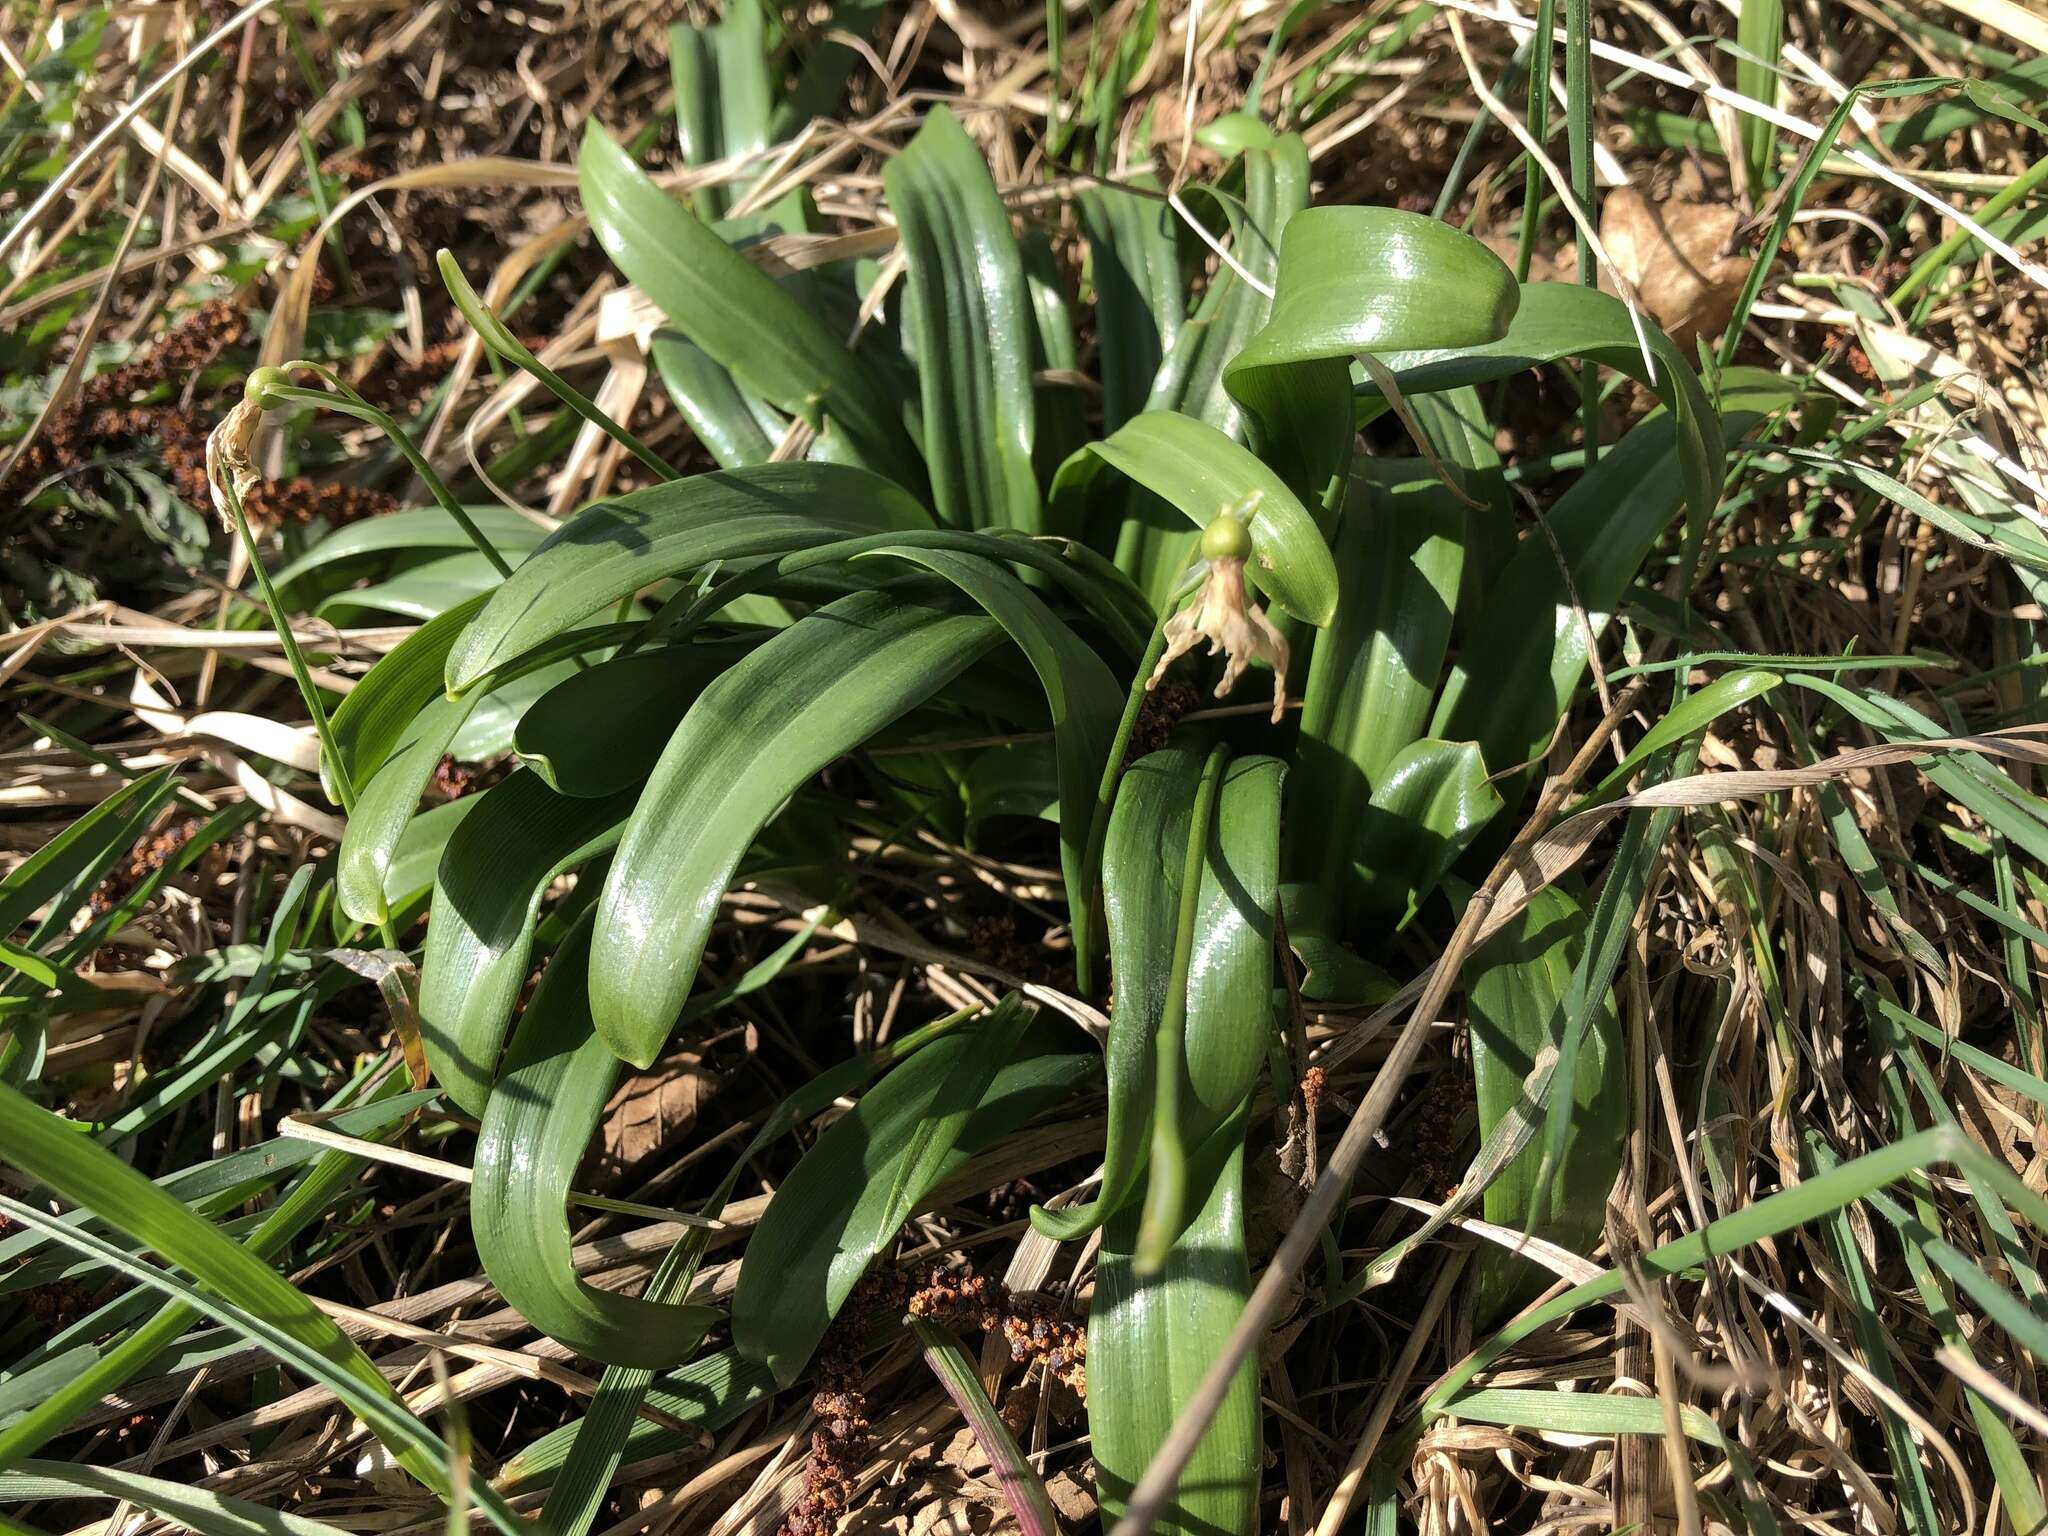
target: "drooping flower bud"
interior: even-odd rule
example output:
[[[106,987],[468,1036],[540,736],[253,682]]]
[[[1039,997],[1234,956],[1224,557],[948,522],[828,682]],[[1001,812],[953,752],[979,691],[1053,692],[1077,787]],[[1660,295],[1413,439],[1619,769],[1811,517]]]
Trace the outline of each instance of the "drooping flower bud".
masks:
[[[1167,621],[1164,630],[1167,646],[1146,686],[1155,688],[1175,661],[1206,639],[1210,655],[1224,654],[1227,662],[1214,696],[1226,697],[1254,659],[1266,661],[1274,669],[1273,724],[1281,721],[1286,703],[1285,682],[1290,655],[1286,639],[1267,618],[1263,608],[1248,601],[1244,568],[1254,549],[1245,519],[1257,505],[1256,495],[1217,514],[1203,530],[1200,549],[1210,568],[1195,601]]]

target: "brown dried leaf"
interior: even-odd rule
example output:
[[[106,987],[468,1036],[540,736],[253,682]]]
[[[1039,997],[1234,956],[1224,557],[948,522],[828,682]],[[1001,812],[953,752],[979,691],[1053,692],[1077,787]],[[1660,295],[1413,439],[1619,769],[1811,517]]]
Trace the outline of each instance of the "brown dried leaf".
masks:
[[[1602,202],[1600,236],[1620,273],[1634,286],[1645,308],[1682,351],[1690,355],[1696,338],[1717,336],[1727,324],[1753,261],[1747,251],[1730,248],[1742,215],[1730,204],[1673,199],[1656,203],[1628,186],[1607,191]],[[1607,273],[1601,272],[1602,288],[1612,287]]]
[[[622,1079],[607,1103],[601,1123],[599,1144],[593,1153],[588,1176],[600,1190],[615,1185],[645,1161],[658,1155],[691,1128],[701,1105],[714,1089],[713,1078],[701,1067],[701,1059],[695,1052],[679,1051],[655,1063],[648,1071],[631,1074]]]

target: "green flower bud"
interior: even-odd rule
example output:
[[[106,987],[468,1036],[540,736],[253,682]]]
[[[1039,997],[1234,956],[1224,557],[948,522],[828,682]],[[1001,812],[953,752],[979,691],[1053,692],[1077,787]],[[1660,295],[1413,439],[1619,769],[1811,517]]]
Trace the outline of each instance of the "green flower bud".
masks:
[[[290,376],[284,369],[274,366],[261,366],[252,371],[245,380],[244,399],[261,409],[270,409],[282,403],[275,392],[291,384]]]
[[[1243,521],[1230,509],[1217,514],[1204,528],[1200,544],[1200,556],[1207,561],[1231,560],[1244,561],[1252,554],[1252,544],[1250,535]]]

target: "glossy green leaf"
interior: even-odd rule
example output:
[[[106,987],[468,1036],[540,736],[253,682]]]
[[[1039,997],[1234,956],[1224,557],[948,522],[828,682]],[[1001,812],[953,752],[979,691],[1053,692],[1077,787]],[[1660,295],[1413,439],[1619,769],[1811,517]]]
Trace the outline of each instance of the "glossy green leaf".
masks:
[[[1176,985],[1184,1007],[1176,1118],[1183,1146],[1199,1147],[1237,1110],[1263,1064],[1272,1029],[1273,917],[1278,898],[1278,838],[1283,764],[1267,756],[1236,759],[1224,771],[1203,856],[1190,951],[1178,976],[1175,964],[1183,875],[1204,755],[1187,747],[1173,747],[1145,756],[1123,774],[1103,851],[1103,888],[1114,1000],[1104,1054],[1110,1101],[1102,1188],[1096,1201],[1058,1211],[1031,1210],[1034,1227],[1064,1241],[1101,1226],[1136,1196],[1150,1160],[1157,1100],[1161,1023]]]
[[[1363,903],[1367,910],[1405,925],[1424,898],[1434,891],[1461,851],[1503,807],[1477,744],[1424,738],[1399,751],[1386,765],[1361,816],[1353,855],[1364,878]]]
[[[1496,341],[1459,348],[1434,347],[1390,353],[1382,359],[1406,394],[1419,394],[1489,381],[1570,357],[1610,367],[1650,385],[1671,412],[1676,425],[1675,445],[1690,529],[1697,535],[1718,502],[1724,469],[1724,427],[1692,366],[1663,333],[1647,320],[1643,323],[1656,370],[1652,380],[1626,306],[1618,299],[1587,286],[1545,283],[1524,285],[1507,334]],[[1360,390],[1366,401],[1378,403],[1379,394],[1369,381]]]
[[[733,1342],[745,1356],[768,1363],[784,1386],[795,1380],[856,1283],[925,1196],[949,1171],[1064,1097],[1093,1068],[1087,1056],[1050,1054],[1052,1026],[1036,1025],[1018,1037],[1030,1010],[1014,997],[981,1025],[930,1045],[880,1080],[846,1115],[829,1126],[777,1191],[747,1249],[732,1305]]]
[[[888,395],[821,320],[654,183],[592,118],[585,132],[578,162],[579,182],[594,232],[613,263],[665,313],[676,329],[727,370],[742,388],[792,415],[829,418],[849,435],[865,459],[907,483],[916,482],[915,455]]]
[[[1425,465],[1412,461],[1368,460],[1353,471],[1333,551],[1344,599],[1328,629],[1314,637],[1301,717],[1295,795],[1318,811],[1293,823],[1289,871],[1345,897],[1368,800],[1396,756],[1422,737],[1448,649],[1464,560],[1465,508]]]
[[[652,769],[670,735],[704,688],[750,648],[745,644],[702,643],[629,653],[571,673],[543,694],[520,718],[513,738],[516,753],[558,794],[602,798],[638,785]],[[633,728],[621,733],[616,724],[629,718]]]
[[[1088,1328],[1088,1424],[1105,1526],[1120,1516],[1131,1491],[1237,1324],[1251,1289],[1243,1210],[1243,1119],[1239,1115],[1213,1135],[1190,1169],[1191,1186],[1202,1193],[1201,1206],[1175,1240],[1160,1273],[1142,1277],[1133,1261],[1139,1209],[1128,1206],[1108,1225],[1098,1257]],[[1164,1536],[1251,1536],[1262,1466],[1258,1366],[1248,1358],[1152,1528]]]
[[[651,487],[587,508],[551,535],[496,592],[449,652],[445,681],[450,694],[460,694],[500,667],[644,588],[709,564],[805,549],[863,533],[930,526],[924,510],[896,486],[865,470],[832,464],[772,463],[740,470],[711,472]]]
[[[1145,407],[1163,359],[1176,341],[1185,316],[1175,217],[1153,177],[1139,176],[1122,185],[1084,187],[1078,201],[1088,244],[1103,389],[1104,430],[1111,433]]]
[[[789,423],[771,407],[741,391],[728,372],[694,344],[672,332],[656,332],[649,353],[671,400],[714,461],[725,470],[767,462]]]
[[[486,791],[449,840],[437,877],[421,971],[419,1009],[422,1038],[435,1078],[452,1101],[472,1115],[483,1116],[507,1028],[526,977],[540,899],[556,876],[614,845],[633,806],[633,793],[590,799],[557,795],[534,770],[521,769]]]
[[[390,754],[366,784],[360,783],[356,805],[345,827],[337,862],[337,898],[342,911],[358,922],[383,923],[391,914],[386,888],[402,840],[429,782],[475,703],[475,695],[455,700],[436,696],[412,720]]]
[[[1497,342],[1507,333],[1520,296],[1512,273],[1489,247],[1441,220],[1388,207],[1307,207],[1284,223],[1273,300],[1266,323],[1227,364],[1224,384],[1258,421],[1264,441],[1305,498],[1327,499],[1349,456],[1354,428],[1350,403],[1350,361],[1359,354],[1382,355],[1427,347],[1458,351]]]
[[[445,611],[419,627],[375,663],[342,700],[331,715],[330,730],[352,784],[363,789],[399,746],[421,710],[441,696],[446,657],[458,636],[483,605],[487,593],[478,593],[465,603]]]
[[[1021,581],[993,562],[948,550],[889,547],[875,552],[902,558],[948,579],[997,621],[1030,662],[1043,689],[1052,720],[1060,786],[1061,866],[1069,890],[1079,891],[1095,787],[1101,778],[1127,694],[1107,665]],[[1075,906],[1078,945],[1088,942],[1079,906]]]
[[[412,564],[381,581],[337,592],[318,604],[317,615],[338,627],[389,623],[393,617],[424,622],[451,609],[468,605],[471,600],[495,587],[502,578],[496,568],[475,550],[467,550]]]
[[[1102,467],[1108,465],[1179,510],[1199,528],[1221,511],[1250,502],[1249,526],[1255,550],[1248,568],[1257,584],[1291,615],[1317,626],[1329,623],[1337,607],[1338,589],[1335,563],[1314,518],[1277,474],[1256,456],[1211,425],[1175,412],[1154,410],[1137,416],[1109,437],[1092,444],[1063,466],[1054,484],[1054,499],[1079,504]],[[1188,535],[1183,566],[1194,558],[1196,538]]]
[[[666,747],[631,817],[600,900],[591,971],[592,1012],[598,1033],[620,1057],[644,1068],[656,1058],[690,990],[706,938],[738,861],[757,832],[790,794],[824,766],[927,697],[997,643],[1003,631],[993,620],[922,597],[875,591],[839,599],[776,635],[704,690]]]
[[[617,1078],[620,1064],[591,1030],[588,1007],[589,914],[556,952],[527,1006],[485,1107],[477,1143],[470,1215],[479,1257],[499,1293],[530,1324],[580,1354],[612,1364],[659,1369],[688,1360],[719,1313],[709,1307],[653,1302],[593,1287],[576,1273],[566,1203],[571,1183]]]
[[[473,549],[472,539],[441,506],[405,509],[343,525],[273,575],[273,585],[288,596],[290,586],[304,576],[341,562],[367,556],[420,555]],[[494,504],[466,507],[465,511],[498,550],[516,563],[519,556],[542,541],[547,531],[534,519],[512,509]]]
[[[1540,892],[1520,915],[1476,952],[1464,972],[1469,1006],[1473,1073],[1482,1142],[1514,1111],[1540,1052],[1560,1046],[1574,967],[1585,943],[1587,915],[1581,904],[1554,885]],[[1575,1066],[1568,1141],[1534,1234],[1584,1256],[1601,1240],[1607,1196],[1619,1171],[1629,1107],[1625,1043],[1611,997],[1604,997],[1590,1018]],[[1489,1244],[1474,1257],[1470,1280],[1473,1316],[1481,1326],[1505,1309],[1530,1299],[1551,1278],[1547,1269]],[[1510,1163],[1484,1192],[1486,1220],[1527,1232],[1539,1207],[1535,1185],[1542,1162],[1542,1147],[1531,1145]]]
[[[1036,532],[1042,521],[1032,456],[1035,430],[1031,345],[1034,324],[1023,264],[1009,217],[981,153],[943,104],[929,111],[916,137],[883,168],[883,179],[906,265],[903,286],[905,332],[919,377],[924,448],[940,522],[963,528],[1005,526]]]

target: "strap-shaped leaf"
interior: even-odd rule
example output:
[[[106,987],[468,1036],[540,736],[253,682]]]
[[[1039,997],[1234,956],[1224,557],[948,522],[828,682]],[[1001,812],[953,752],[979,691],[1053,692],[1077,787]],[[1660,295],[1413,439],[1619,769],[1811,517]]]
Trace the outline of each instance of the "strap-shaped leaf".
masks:
[[[1447,224],[1423,215],[1379,207],[1306,208],[1285,223],[1275,277],[1276,291],[1266,323],[1228,363],[1223,382],[1256,420],[1266,453],[1305,499],[1329,505],[1340,495],[1355,431],[1349,372],[1353,357],[1428,346],[1457,350],[1496,341],[1506,332],[1519,295],[1513,274],[1487,246]]]
[[[658,306],[680,332],[731,373],[742,388],[792,415],[829,418],[846,432],[864,459],[908,485],[919,478],[915,455],[893,403],[839,338],[791,295],[653,182],[593,119],[586,130],[578,159],[579,182],[593,229],[612,262]]]
[[[981,154],[946,107],[932,109],[915,138],[883,168],[884,182],[905,260],[904,325],[919,376],[924,447],[940,521],[962,528],[1005,526],[1036,532],[1042,520],[1032,459],[1036,415],[1031,379],[1034,320],[1021,256],[1004,206]]]
[[[1291,823],[1290,874],[1325,885],[1334,899],[1348,882],[1366,802],[1394,756],[1421,736],[1442,674],[1463,567],[1466,509],[1426,465],[1413,461],[1372,459],[1354,469],[1332,551],[1345,597],[1331,625],[1315,637],[1300,720],[1301,743],[1294,794],[1317,813]]]
[[[1273,921],[1278,889],[1280,791],[1285,765],[1272,757],[1240,757],[1224,770],[1201,866],[1190,951],[1176,973],[1176,932],[1203,753],[1179,745],[1150,754],[1124,773],[1102,855],[1104,903],[1115,1001],[1104,1051],[1110,1099],[1104,1177],[1098,1200],[1059,1211],[1033,1208],[1031,1222],[1042,1232],[1065,1241],[1091,1231],[1135,1199],[1150,1158],[1158,1083],[1160,1026],[1174,988],[1182,988],[1186,1017],[1181,1036],[1179,1128],[1183,1144],[1197,1148],[1239,1107],[1263,1062],[1272,1027]]]
[[[540,898],[556,876],[615,844],[634,802],[633,792],[590,800],[556,794],[535,771],[523,768],[489,789],[449,839],[436,882],[421,975],[419,1007],[422,1038],[436,1080],[459,1107],[480,1118],[484,1113],[512,1011],[526,978]]]
[[[1613,368],[1652,386],[1677,422],[1676,443],[1690,530],[1698,533],[1718,501],[1724,470],[1725,430],[1694,369],[1663,333],[1646,320],[1644,327],[1656,364],[1656,378],[1651,380],[1626,304],[1592,287],[1568,284],[1526,284],[1505,335],[1488,343],[1392,352],[1382,358],[1405,394],[1424,393],[1493,380],[1565,358],[1578,358]],[[1381,398],[1369,380],[1360,393],[1369,402]]]
[[[708,687],[685,716],[639,797],[600,899],[591,970],[591,1003],[597,1033],[624,1059],[644,1068],[656,1058],[689,993],[709,930],[740,856],[783,801],[821,768],[927,697],[999,642],[1003,631],[995,621],[928,596],[877,591],[857,593],[828,605],[776,635]]]
[[[493,1284],[528,1323],[578,1352],[609,1364],[658,1369],[680,1364],[694,1353],[718,1312],[709,1307],[642,1300],[593,1287],[576,1273],[566,1203],[572,1180],[618,1075],[620,1064],[591,1030],[587,996],[590,920],[587,912],[553,957],[527,1006],[485,1108],[475,1156],[470,1220],[479,1256]]]
[[[498,668],[647,586],[705,565],[808,548],[863,532],[930,527],[929,515],[901,489],[871,472],[832,463],[771,463],[739,470],[707,473],[651,487],[587,508],[551,535],[496,592],[449,653],[445,682],[450,694],[461,693]]]
[[[1408,745],[1387,763],[1360,821],[1353,855],[1366,879],[1362,897],[1364,909],[1401,927],[1412,917],[1423,898],[1433,892],[1462,850],[1502,808],[1502,799],[1489,781],[1487,766],[1476,744],[1424,738]]]
[[[1152,410],[1135,417],[1108,438],[1091,444],[1061,467],[1052,494],[1062,504],[1063,526],[1078,526],[1081,506],[1103,465],[1111,466],[1185,515],[1199,529],[1225,509],[1248,505],[1254,555],[1248,567],[1259,586],[1290,614],[1313,625],[1327,625],[1337,608],[1338,588],[1335,564],[1317,523],[1283,479],[1256,455],[1213,426],[1179,412]],[[1181,567],[1193,559],[1196,535],[1185,535]]]
[[[1574,968],[1585,943],[1587,912],[1569,893],[1554,885],[1541,892],[1519,916],[1476,953],[1466,969],[1473,1071],[1482,1143],[1514,1109],[1541,1052],[1559,1048]],[[1590,1253],[1601,1235],[1606,1199],[1619,1169],[1629,1101],[1621,1027],[1610,996],[1604,996],[1589,1018],[1573,1078],[1568,1138],[1534,1234],[1582,1254]],[[1482,1325],[1507,1307],[1531,1299],[1550,1277],[1541,1267],[1490,1244],[1474,1260],[1470,1291],[1475,1322]],[[1536,1186],[1544,1149],[1531,1144],[1494,1179],[1483,1195],[1486,1220],[1526,1231],[1539,1208]]]
[[[1175,216],[1153,177],[1138,176],[1122,186],[1093,186],[1083,189],[1078,203],[1088,241],[1103,389],[1104,428],[1112,432],[1145,406],[1162,361],[1176,341],[1185,316],[1185,286],[1180,275]]]
[[[891,546],[875,552],[902,558],[948,579],[999,623],[1031,664],[1044,691],[1053,726],[1059,777],[1061,866],[1069,891],[1079,891],[1095,788],[1101,779],[1127,694],[1107,665],[1021,581],[993,561],[948,550]],[[1083,903],[1073,905],[1077,949],[1087,944]]]
[[[742,1355],[768,1363],[784,1386],[795,1380],[861,1275],[946,1173],[1069,1093],[1093,1067],[1088,1056],[1049,1054],[1054,1037],[1050,1025],[1025,1030],[1032,1010],[1013,994],[983,1023],[927,1047],[883,1078],[818,1139],[777,1191],[748,1247],[732,1302],[733,1338]]]
[[[751,643],[699,643],[628,653],[572,673],[543,694],[520,718],[513,738],[516,753],[557,793],[588,798],[615,794],[639,785],[653,768],[670,735],[705,687],[751,648]],[[630,730],[618,730],[620,721],[631,721]]]
[[[426,787],[479,696],[451,699],[437,695],[413,717],[400,740],[366,784],[361,784],[356,805],[346,825],[337,862],[337,887],[340,909],[357,922],[382,923],[389,919],[388,883],[406,829],[413,820]]]
[[[714,461],[727,469],[768,462],[777,442],[787,429],[787,421],[765,403],[743,393],[726,370],[693,343],[674,333],[658,332],[651,341],[650,354],[669,396]]]
[[[446,657],[458,636],[483,606],[487,594],[479,593],[464,603],[444,611],[415,630],[371,667],[337,706],[330,720],[330,731],[352,784],[360,789],[368,783],[398,747],[422,709],[441,696]],[[331,773],[331,766],[323,763],[323,780]]]
[[[1238,1321],[1251,1288],[1242,1208],[1243,1116],[1235,1116],[1191,1162],[1191,1186],[1203,1194],[1200,1207],[1175,1239],[1158,1274],[1139,1275],[1134,1255],[1140,1210],[1132,1204],[1110,1222],[1099,1254],[1088,1328],[1088,1422],[1105,1526],[1119,1517],[1134,1486]],[[1261,1415],[1255,1362],[1247,1359],[1152,1529],[1166,1536],[1235,1536],[1255,1530],[1255,1505],[1261,1477]]]

